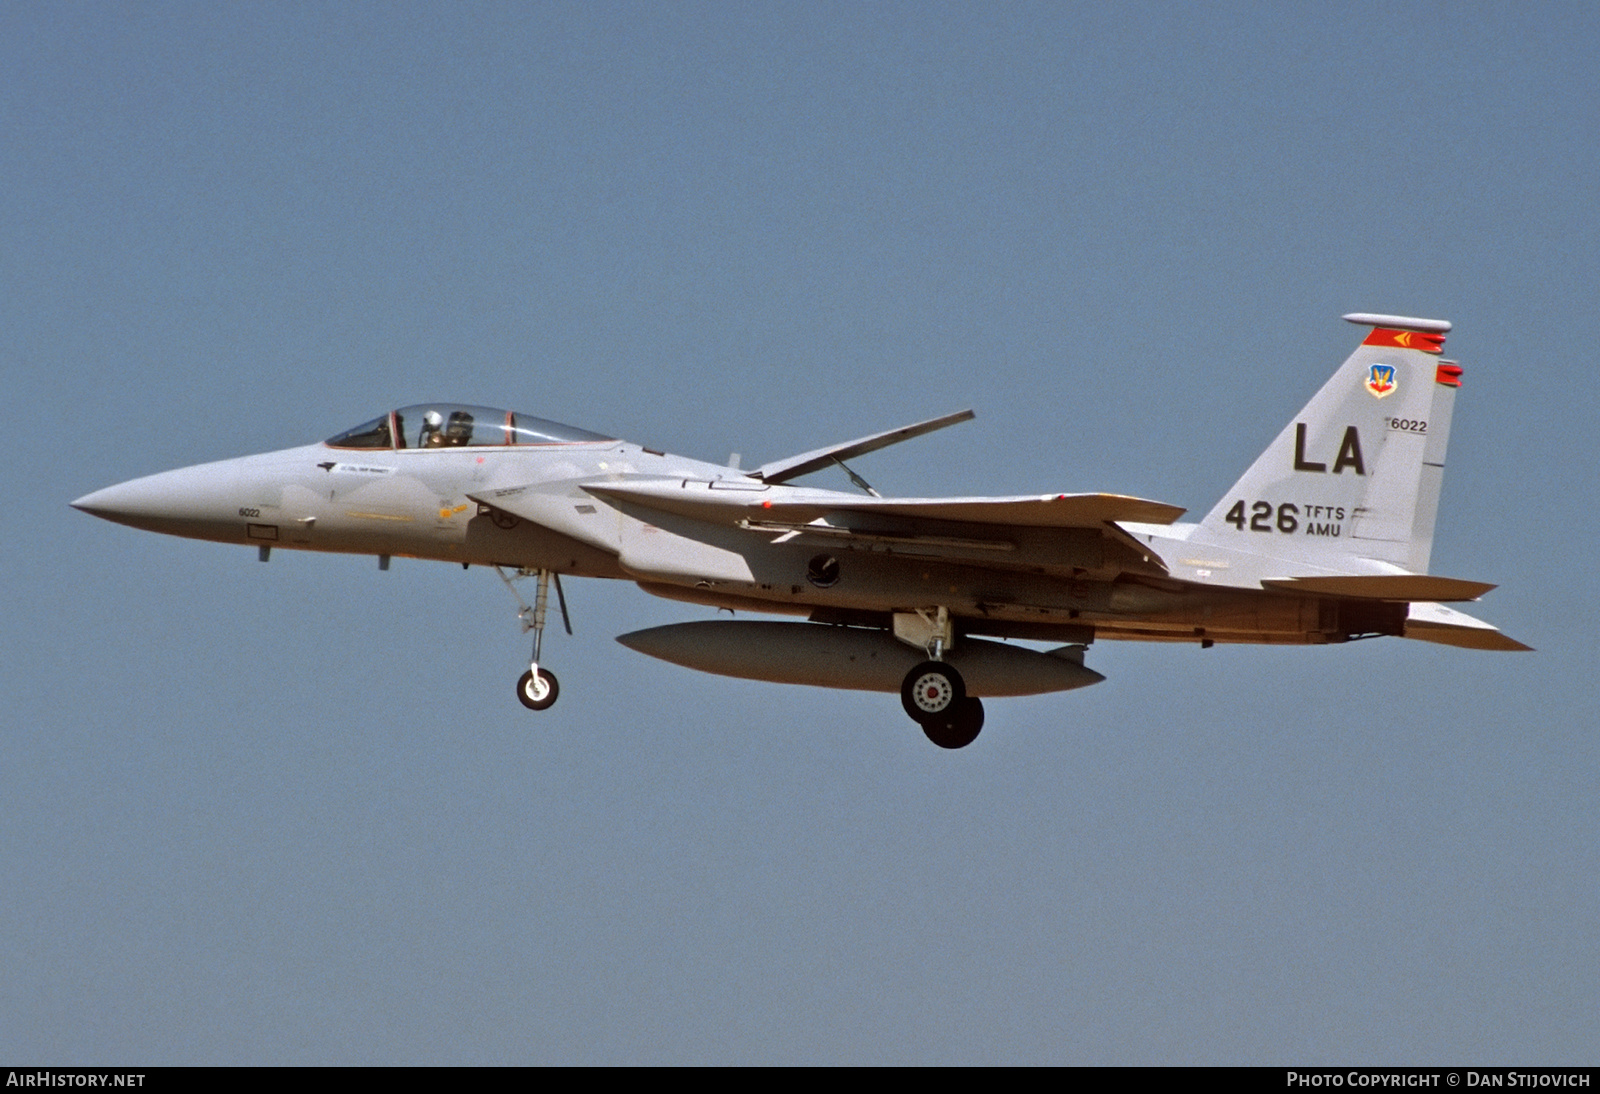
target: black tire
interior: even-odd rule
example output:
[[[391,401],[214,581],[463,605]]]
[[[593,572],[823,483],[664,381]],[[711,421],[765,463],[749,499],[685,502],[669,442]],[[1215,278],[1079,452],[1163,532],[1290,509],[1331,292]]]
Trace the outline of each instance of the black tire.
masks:
[[[547,709],[555,703],[559,694],[559,686],[555,675],[542,668],[539,671],[539,685],[535,687],[532,670],[524,672],[517,682],[517,697],[527,709],[538,711]]]
[[[966,696],[964,681],[958,672],[946,662],[925,661],[912,668],[904,678],[901,689],[902,705],[909,717],[920,723],[947,714]]]
[[[964,697],[961,701],[953,705],[945,714],[922,722],[924,733],[932,743],[942,748],[953,750],[963,748],[972,743],[981,732],[985,716],[981,701],[975,697]]]

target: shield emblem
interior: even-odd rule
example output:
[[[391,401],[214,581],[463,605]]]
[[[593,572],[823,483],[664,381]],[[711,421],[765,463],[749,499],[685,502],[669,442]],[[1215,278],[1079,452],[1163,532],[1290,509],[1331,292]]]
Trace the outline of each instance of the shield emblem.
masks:
[[[1395,377],[1395,365],[1375,364],[1370,366],[1365,383],[1366,389],[1377,398],[1382,398],[1392,394],[1398,389]]]

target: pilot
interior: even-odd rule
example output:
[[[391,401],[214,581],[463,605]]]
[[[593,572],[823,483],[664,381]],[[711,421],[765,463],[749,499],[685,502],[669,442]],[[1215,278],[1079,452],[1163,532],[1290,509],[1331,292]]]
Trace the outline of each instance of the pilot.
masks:
[[[418,446],[428,448],[445,446],[448,442],[441,429],[444,419],[438,410],[429,410],[424,415],[424,423],[419,435]]]
[[[474,422],[474,416],[466,411],[457,410],[451,413],[444,432],[445,439],[444,443],[450,446],[466,446],[470,444]]]

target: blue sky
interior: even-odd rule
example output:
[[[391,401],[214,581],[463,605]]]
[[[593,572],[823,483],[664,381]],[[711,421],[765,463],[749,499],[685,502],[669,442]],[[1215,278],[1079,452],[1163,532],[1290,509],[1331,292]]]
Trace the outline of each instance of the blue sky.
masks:
[[[1338,5],[12,5],[0,10],[0,367],[23,453],[7,477],[0,847],[0,1056],[50,1063],[595,1062],[1592,1063],[1600,982],[1594,442],[1598,17],[1591,5]],[[569,582],[576,636],[546,643],[562,702],[533,717],[511,695],[526,650],[511,600],[490,574],[433,564],[250,551],[136,533],[69,510],[69,499],[135,475],[324,438],[393,406],[437,399],[505,406],[703,458],[754,463],[971,405],[978,421],[865,458],[858,469],[885,493],[920,495],[1112,490],[1207,510],[1356,343],[1352,310],[1446,317],[1464,373],[1432,569],[1502,584],[1477,609],[1538,653],[1505,657],[1395,640],[1295,650],[1096,644],[1088,660],[1108,681],[1080,693],[991,703],[984,737],[957,755],[931,748],[889,697],[722,680],[648,660],[611,642],[616,633],[706,615],[618,583]]]

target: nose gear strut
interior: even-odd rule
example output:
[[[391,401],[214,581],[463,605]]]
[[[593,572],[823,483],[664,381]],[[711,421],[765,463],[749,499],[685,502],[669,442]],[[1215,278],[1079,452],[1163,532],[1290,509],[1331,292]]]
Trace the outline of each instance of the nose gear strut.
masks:
[[[570,637],[573,632],[558,574],[551,570],[520,568],[514,576],[508,576],[498,564],[494,570],[519,604],[518,618],[523,632],[533,631],[532,650],[528,671],[519,678],[516,689],[519,701],[530,710],[544,710],[553,705],[559,694],[559,686],[555,675],[539,666],[547,609],[549,588],[553,577],[559,607],[566,632]],[[534,606],[530,607],[517,590],[514,580],[535,575],[538,583]]]

